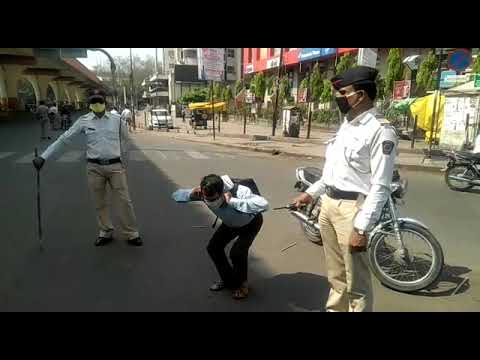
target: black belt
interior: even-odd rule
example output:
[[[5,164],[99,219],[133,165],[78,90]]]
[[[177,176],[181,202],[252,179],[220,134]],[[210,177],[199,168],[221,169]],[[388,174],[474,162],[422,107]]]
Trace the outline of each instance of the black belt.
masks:
[[[116,158],[114,159],[87,159],[87,162],[92,163],[94,163],[100,165],[109,165],[117,163],[121,163],[121,159],[120,158]]]
[[[328,186],[326,186],[326,193],[330,198],[338,200],[357,200],[360,195],[360,193],[356,192],[348,192],[340,190],[334,187]]]

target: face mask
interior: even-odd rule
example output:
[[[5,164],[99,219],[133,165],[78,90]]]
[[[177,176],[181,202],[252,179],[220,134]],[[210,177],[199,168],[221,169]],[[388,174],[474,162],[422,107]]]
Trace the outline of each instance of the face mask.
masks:
[[[223,197],[221,197],[216,200],[212,201],[209,201],[205,200],[206,205],[213,210],[218,209],[222,206],[224,201]]]
[[[101,104],[102,103],[93,103],[95,104],[90,104],[90,108],[93,112],[97,113],[101,113],[105,111],[105,103]]]
[[[340,110],[342,114],[346,114],[358,104],[358,103],[353,106],[351,106],[348,102],[348,98],[358,93],[359,92],[355,92],[348,95],[337,97],[335,99]]]

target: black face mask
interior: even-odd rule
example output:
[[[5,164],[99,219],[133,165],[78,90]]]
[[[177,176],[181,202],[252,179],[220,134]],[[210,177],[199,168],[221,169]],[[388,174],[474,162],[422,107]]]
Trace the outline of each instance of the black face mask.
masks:
[[[335,98],[337,104],[342,114],[346,114],[350,112],[351,111],[353,107],[348,103],[348,97],[352,96],[358,93],[359,92],[355,92],[346,96],[338,97]],[[357,104],[355,105],[358,105],[358,101]]]
[[[336,97],[335,99],[341,113],[343,114],[347,114],[352,108],[348,101],[347,97],[343,96],[344,97]]]

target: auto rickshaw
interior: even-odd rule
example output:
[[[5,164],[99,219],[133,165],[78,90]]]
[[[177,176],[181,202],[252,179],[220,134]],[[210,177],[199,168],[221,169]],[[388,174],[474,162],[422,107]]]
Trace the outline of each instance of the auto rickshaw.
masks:
[[[195,129],[198,127],[202,127],[205,129],[209,128],[208,127],[207,122],[208,122],[209,116],[208,111],[205,109],[193,109],[191,112],[191,116],[190,125]]]

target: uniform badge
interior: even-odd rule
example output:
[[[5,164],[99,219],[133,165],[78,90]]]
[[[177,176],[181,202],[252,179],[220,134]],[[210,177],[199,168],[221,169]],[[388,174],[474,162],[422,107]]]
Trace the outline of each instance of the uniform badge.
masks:
[[[395,145],[394,142],[390,141],[384,141],[382,144],[383,150],[383,154],[385,155],[389,155],[391,154],[393,150]]]

